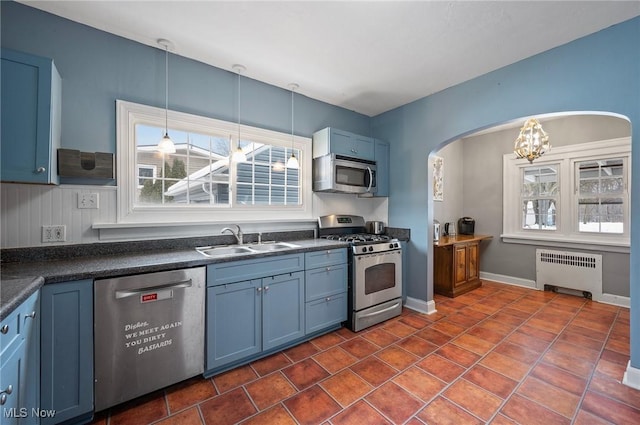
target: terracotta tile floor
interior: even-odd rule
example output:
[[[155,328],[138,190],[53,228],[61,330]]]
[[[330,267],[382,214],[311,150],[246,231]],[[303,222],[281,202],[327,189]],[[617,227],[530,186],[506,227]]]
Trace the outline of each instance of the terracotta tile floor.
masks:
[[[640,392],[620,384],[629,356],[629,310],[566,295],[542,292],[485,281],[481,288],[454,299],[436,296],[437,314],[423,315],[406,309],[401,316],[356,334],[342,329],[209,379],[198,377],[96,415],[95,424],[113,425],[182,424],[431,424],[640,424]]]

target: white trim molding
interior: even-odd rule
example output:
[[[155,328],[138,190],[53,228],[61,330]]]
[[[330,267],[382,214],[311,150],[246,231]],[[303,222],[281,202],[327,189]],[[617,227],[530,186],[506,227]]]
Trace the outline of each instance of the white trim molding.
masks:
[[[632,366],[629,360],[628,365],[623,377],[622,383],[632,388],[640,390],[640,369],[636,368]]]
[[[404,306],[405,307],[424,314],[431,314],[436,313],[436,306],[434,300],[426,301],[410,297],[407,297]]]
[[[480,279],[485,280],[517,286],[522,287],[533,289],[537,289],[535,280],[523,279],[505,275],[490,273],[480,271]]]

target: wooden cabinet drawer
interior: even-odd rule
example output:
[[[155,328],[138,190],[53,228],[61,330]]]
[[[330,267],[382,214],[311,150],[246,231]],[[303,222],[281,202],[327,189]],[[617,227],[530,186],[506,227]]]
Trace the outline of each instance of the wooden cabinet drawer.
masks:
[[[336,249],[330,249],[305,253],[305,269],[312,269],[320,267],[324,267],[332,265],[346,263],[347,261],[347,252],[346,248],[340,248]]]

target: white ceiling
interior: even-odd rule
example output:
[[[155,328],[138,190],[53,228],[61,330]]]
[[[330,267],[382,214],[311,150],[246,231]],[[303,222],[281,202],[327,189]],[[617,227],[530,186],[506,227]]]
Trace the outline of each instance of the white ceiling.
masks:
[[[242,64],[247,68],[243,75],[286,89],[292,81],[300,85],[298,92],[315,99],[373,116],[578,38],[640,15],[640,1],[259,1],[20,1],[25,4],[157,48],[157,39],[164,38],[173,42],[173,53],[231,71],[233,64]]]

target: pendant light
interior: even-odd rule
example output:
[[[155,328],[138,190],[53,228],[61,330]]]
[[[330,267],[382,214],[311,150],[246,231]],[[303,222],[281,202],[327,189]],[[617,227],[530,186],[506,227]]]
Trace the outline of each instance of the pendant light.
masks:
[[[299,88],[299,84],[291,83],[289,86],[291,93],[291,155],[287,161],[286,167],[292,169],[299,169],[299,162],[294,153],[294,92]]]
[[[514,152],[518,158],[525,158],[531,163],[550,149],[549,137],[535,117],[527,120],[521,129],[519,135],[515,141]]]
[[[238,88],[237,89],[237,129],[238,133],[237,142],[237,147],[233,152],[231,160],[237,163],[246,162],[247,160],[246,155],[240,146],[241,139],[240,138],[240,103],[241,99],[240,84],[241,75],[239,75],[247,69],[244,66],[239,64],[235,64],[232,68],[238,74],[237,83]],[[229,138],[230,144],[230,148],[233,149],[233,140],[231,134]]]
[[[168,82],[169,78],[168,73],[168,51],[171,44],[170,40],[163,39],[159,39],[157,43],[165,48],[165,133],[162,139],[158,142],[157,150],[164,154],[170,154],[175,153],[176,149],[174,144],[168,134]]]

